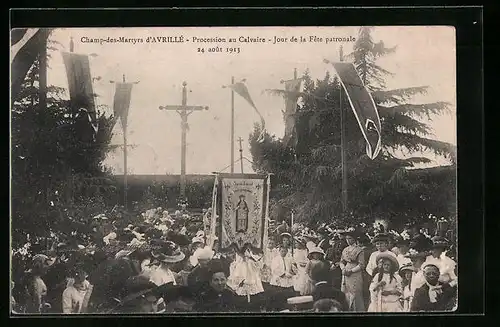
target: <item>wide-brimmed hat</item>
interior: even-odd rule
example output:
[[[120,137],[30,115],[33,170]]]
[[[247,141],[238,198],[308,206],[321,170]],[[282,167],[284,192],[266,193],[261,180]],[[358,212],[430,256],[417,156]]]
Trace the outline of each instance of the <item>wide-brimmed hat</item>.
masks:
[[[291,234],[287,232],[284,232],[280,234],[280,237],[287,237],[291,238],[293,236]]]
[[[449,246],[449,241],[445,237],[439,236],[435,236],[431,238],[432,244],[432,248],[441,247],[439,248],[443,247],[445,248]]]
[[[386,252],[379,253],[376,258],[376,262],[379,262],[379,260],[384,259],[390,260],[392,263],[395,271],[398,271],[399,269],[399,263],[397,260],[396,256],[392,254],[389,254],[389,251],[384,251]]]
[[[373,244],[377,242],[382,241],[389,242],[390,239],[390,235],[386,233],[377,233],[372,239],[371,241]]]
[[[432,248],[433,244],[432,239],[431,239],[423,234],[419,233],[413,237],[410,241],[410,243],[411,247],[420,252],[424,252],[429,250]]]
[[[125,282],[119,294],[118,298],[113,299],[117,302],[115,307],[109,311],[112,312],[119,312],[121,308],[128,305],[132,302],[141,298],[146,299],[150,302],[154,303],[158,301],[160,297],[159,287],[155,284],[151,282],[149,278],[143,275],[139,275],[128,278]]]
[[[416,270],[412,263],[407,263],[402,266],[401,266],[399,270],[399,274],[402,275],[403,272],[406,271],[410,271],[415,272]]]
[[[329,233],[329,232],[325,227],[321,227],[317,229],[317,234],[326,235],[330,234]]]
[[[338,233],[343,235],[345,236],[349,236],[354,238],[358,238],[360,233],[357,229],[351,227],[347,229],[339,231]]]
[[[156,259],[162,262],[169,263],[174,263],[182,261],[185,257],[185,254],[182,252],[177,244],[171,241],[165,241],[159,249],[151,251],[152,256]]]
[[[428,254],[428,252],[426,251],[419,251],[415,249],[411,248],[405,256],[407,258],[413,259],[420,258],[426,258]]]
[[[314,253],[318,253],[323,255],[324,257],[325,255],[325,253],[323,249],[319,247],[315,246],[316,247],[311,248],[309,251],[308,255],[310,255]]]

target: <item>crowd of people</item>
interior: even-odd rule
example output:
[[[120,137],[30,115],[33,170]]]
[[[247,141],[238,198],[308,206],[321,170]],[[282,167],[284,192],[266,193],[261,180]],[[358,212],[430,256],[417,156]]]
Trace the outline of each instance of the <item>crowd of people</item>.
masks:
[[[335,230],[326,225],[309,228],[305,226],[288,226],[284,221],[280,226],[271,228],[262,248],[247,246],[240,248],[234,244],[226,248],[221,247],[217,238],[212,239],[202,230],[190,233],[189,226],[177,222],[166,212],[152,211],[144,214],[141,224],[118,227],[116,223],[108,224],[105,215],[95,216],[96,226],[109,226],[104,230],[94,229],[97,235],[93,244],[85,246],[68,242],[55,242],[49,250],[39,251],[32,256],[26,269],[12,278],[11,306],[14,313],[44,313],[67,314],[100,313],[105,314],[195,312],[392,312],[449,311],[457,307],[457,266],[452,253],[452,242],[442,235],[431,236],[414,226],[399,233],[381,228],[371,234],[359,227]]]

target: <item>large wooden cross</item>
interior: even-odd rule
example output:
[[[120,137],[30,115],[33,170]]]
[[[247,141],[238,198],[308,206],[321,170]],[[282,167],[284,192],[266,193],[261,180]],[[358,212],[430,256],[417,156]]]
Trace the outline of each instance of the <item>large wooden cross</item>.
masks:
[[[208,110],[208,106],[187,106],[187,91],[186,89],[187,83],[183,81],[182,98],[182,105],[168,105],[159,107],[160,110],[175,111],[180,115],[181,119],[181,170],[180,193],[181,200],[185,200],[186,174],[186,136],[188,127],[187,122],[188,116],[195,111]]]

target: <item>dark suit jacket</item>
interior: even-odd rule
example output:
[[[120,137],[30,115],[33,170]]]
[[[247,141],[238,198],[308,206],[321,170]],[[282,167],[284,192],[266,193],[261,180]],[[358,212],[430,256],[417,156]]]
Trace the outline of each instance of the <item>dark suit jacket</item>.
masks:
[[[218,293],[210,288],[198,299],[195,311],[200,312],[232,312],[237,310],[240,301],[239,297],[235,293],[228,289],[224,290],[222,293]]]
[[[453,309],[455,300],[456,291],[456,287],[451,287],[447,284],[437,283],[442,286],[442,293],[438,295],[436,303],[431,303],[429,296],[429,286],[426,284],[415,290],[414,298],[413,298],[411,306],[411,311],[448,311]]]
[[[315,302],[322,299],[333,299],[339,302],[342,306],[344,311],[348,311],[349,307],[348,308],[347,300],[345,294],[338,289],[334,288],[331,283],[327,282],[328,283],[323,283],[316,286],[315,287],[312,295]]]
[[[204,267],[196,266],[189,274],[187,280],[188,286],[194,294],[198,296],[205,291],[209,284],[211,277],[211,275],[208,267]]]

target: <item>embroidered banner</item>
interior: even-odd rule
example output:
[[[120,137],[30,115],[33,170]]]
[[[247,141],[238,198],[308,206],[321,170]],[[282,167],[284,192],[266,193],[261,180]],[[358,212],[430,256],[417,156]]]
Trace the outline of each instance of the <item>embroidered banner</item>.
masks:
[[[219,187],[218,194],[220,218],[219,228],[220,242],[221,248],[226,248],[234,244],[240,249],[249,246],[256,249],[262,249],[264,244],[264,238],[266,225],[265,221],[268,211],[267,175],[247,174],[221,174],[219,177]]]

